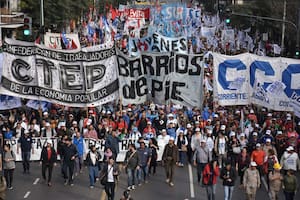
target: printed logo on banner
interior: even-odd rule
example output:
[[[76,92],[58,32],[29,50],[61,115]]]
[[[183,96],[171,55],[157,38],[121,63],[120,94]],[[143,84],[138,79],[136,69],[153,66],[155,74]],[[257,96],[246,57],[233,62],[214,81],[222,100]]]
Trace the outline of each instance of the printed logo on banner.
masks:
[[[40,46],[29,46],[19,45],[14,40],[7,40],[4,49],[4,62],[6,67],[3,74],[1,92],[20,96],[25,98],[29,97],[36,100],[46,100],[51,102],[76,106],[85,106],[89,105],[94,106],[109,102],[113,100],[117,97],[118,83],[116,72],[116,63],[115,50],[113,44],[105,44],[97,46],[85,48],[80,51],[60,51],[48,49]]]

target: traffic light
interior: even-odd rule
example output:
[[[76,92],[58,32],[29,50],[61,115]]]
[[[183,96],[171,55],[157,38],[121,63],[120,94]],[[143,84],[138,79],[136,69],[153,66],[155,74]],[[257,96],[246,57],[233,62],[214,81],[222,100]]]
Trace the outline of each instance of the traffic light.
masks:
[[[298,47],[295,52],[295,55],[298,59],[300,56],[300,51]]]
[[[24,22],[23,20],[24,24],[23,29],[23,34],[26,36],[28,36],[32,34],[32,18],[26,15],[24,15]]]
[[[227,25],[230,24],[231,20],[230,18],[226,18],[225,21],[225,22]]]

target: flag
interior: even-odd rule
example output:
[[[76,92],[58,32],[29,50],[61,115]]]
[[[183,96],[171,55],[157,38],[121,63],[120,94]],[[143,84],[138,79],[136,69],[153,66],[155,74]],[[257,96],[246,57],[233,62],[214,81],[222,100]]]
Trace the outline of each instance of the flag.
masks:
[[[47,111],[51,104],[51,103],[43,101],[33,100],[29,100],[26,105],[26,106],[34,109],[37,110],[41,109],[43,112]]]
[[[62,49],[70,49],[70,43],[68,39],[67,40],[66,35],[64,32],[61,34],[61,38],[62,44],[61,42]]]
[[[0,95],[0,110],[6,110],[20,107],[22,106],[21,99],[17,97],[15,97],[4,95]]]

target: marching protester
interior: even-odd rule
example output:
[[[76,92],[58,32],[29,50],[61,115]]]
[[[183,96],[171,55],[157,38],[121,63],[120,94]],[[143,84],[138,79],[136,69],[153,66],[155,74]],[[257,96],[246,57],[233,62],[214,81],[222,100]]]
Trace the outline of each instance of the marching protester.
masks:
[[[205,165],[205,166],[202,173],[203,178],[202,183],[205,188],[206,186],[207,199],[210,200],[215,200],[216,189],[217,179],[220,175],[219,166],[218,168],[217,160],[215,159]]]
[[[115,189],[119,174],[118,167],[115,163],[114,157],[109,157],[107,162],[105,164],[100,174],[100,180],[104,185],[105,192],[107,196],[108,200],[114,200],[115,198]]]
[[[165,168],[166,178],[166,183],[170,185],[172,188],[174,185],[174,181],[173,183],[174,177],[175,165],[178,164],[178,159],[179,155],[178,148],[174,143],[174,138],[172,137],[170,137],[169,142],[165,147],[163,152],[162,159]]]
[[[237,163],[238,167],[238,174],[240,177],[240,187],[243,187],[243,183],[244,173],[250,164],[250,157],[247,151],[247,148],[243,148],[240,155],[239,155]]]
[[[22,161],[23,167],[23,173],[26,174],[26,173],[29,174],[30,172],[30,162],[31,152],[33,155],[34,151],[32,138],[27,130],[26,132],[25,130],[25,134],[19,138],[18,143],[17,150],[17,154],[19,154],[19,149],[21,148]]]
[[[127,189],[130,190],[134,190],[137,183],[137,171],[139,168],[138,163],[139,165],[139,156],[136,150],[136,148],[134,144],[130,144],[124,160],[124,167],[126,171],[127,175],[127,181],[128,185]]]
[[[278,195],[280,190],[281,190],[283,177],[281,173],[280,174],[281,167],[279,163],[278,162],[274,164],[273,169],[275,169],[268,174],[269,184],[269,189],[271,196],[271,200],[277,200],[279,199]]]
[[[75,127],[77,128],[74,129],[75,135],[73,139],[73,143],[76,147],[78,152],[78,155],[75,160],[75,167],[74,172],[75,170],[75,176],[76,176],[80,173],[82,173],[83,164],[83,160],[84,156],[86,153],[86,146],[84,140],[83,136],[82,138],[80,131],[79,133],[79,128]]]
[[[205,140],[201,140],[201,144],[196,146],[193,159],[194,165],[195,166],[197,167],[197,180],[199,184],[201,180],[201,175],[203,170],[207,163],[208,163],[212,160],[212,156],[209,152],[209,150],[207,146],[206,147],[206,142]]]
[[[57,158],[57,154],[52,144],[52,142],[50,139],[46,141],[46,146],[43,147],[41,154],[40,159],[42,166],[42,175],[44,182],[45,182],[49,185],[47,186],[52,186],[51,180],[52,178],[53,168],[56,164]],[[46,178],[46,172],[48,169],[48,178]]]
[[[63,159],[63,164],[62,162],[63,167],[64,185],[70,184],[68,185],[72,186],[74,185],[73,181],[74,177],[73,176],[75,164],[75,160],[78,155],[78,152],[76,147],[73,143],[72,145],[72,138],[68,136],[66,139],[65,144],[63,147],[62,151]]]
[[[156,173],[157,163],[157,159],[158,155],[157,152],[159,149],[157,142],[158,141],[154,138],[150,138],[149,143],[148,145],[151,151],[151,159],[149,167],[149,174],[153,173],[151,174],[155,175]]]
[[[89,176],[90,188],[93,189],[95,185],[97,178],[99,178],[99,167],[101,156],[97,151],[95,144],[90,146],[90,150],[87,154],[85,162],[88,167],[89,172]]]
[[[10,145],[11,144],[4,144],[3,162],[4,177],[5,177],[7,187],[9,190],[13,189],[12,182],[13,184],[13,182],[14,171],[16,167],[15,160],[16,162],[16,157],[15,153],[11,150]],[[1,179],[0,181],[2,181]]]
[[[256,194],[257,190],[260,186],[260,184],[261,184],[259,171],[256,169],[257,165],[256,162],[252,161],[250,164],[249,168],[247,169],[246,170],[244,174],[243,183],[246,194],[246,199],[249,200],[255,200],[256,198]]]
[[[143,183],[141,182],[148,183],[149,175],[149,167],[151,162],[152,152],[148,147],[147,148],[144,141],[139,143],[140,145],[141,146],[137,149],[137,153],[139,157],[138,169],[137,174],[138,172],[137,180],[138,178],[138,184],[139,186]]]
[[[288,170],[293,170],[295,171],[300,170],[300,161],[298,155],[294,150],[294,148],[293,146],[289,146],[284,153],[281,158],[280,163],[285,173],[285,175]]]
[[[286,200],[294,200],[295,193],[296,193],[298,189],[298,185],[297,178],[294,174],[294,171],[291,169],[290,169],[286,171],[286,174],[283,179],[283,184],[282,182],[284,194]]]
[[[231,161],[227,161],[226,165],[225,166],[221,171],[220,177],[223,181],[224,191],[224,200],[230,200],[232,199],[235,182],[236,177],[236,173],[234,165],[232,168],[232,164]]]

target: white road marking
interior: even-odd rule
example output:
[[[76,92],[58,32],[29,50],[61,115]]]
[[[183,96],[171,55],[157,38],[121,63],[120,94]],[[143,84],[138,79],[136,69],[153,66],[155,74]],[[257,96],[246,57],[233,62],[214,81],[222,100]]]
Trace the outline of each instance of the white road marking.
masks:
[[[188,164],[189,177],[190,185],[190,190],[191,198],[195,198],[194,186],[193,181],[193,177],[192,168],[191,164]]]
[[[36,178],[34,182],[33,181],[33,185],[35,185],[39,182],[40,178]]]
[[[269,198],[272,199],[272,198],[271,194],[268,190],[268,188],[266,181],[264,177],[261,177],[261,180],[266,190],[267,191],[268,191],[268,194]]]
[[[24,196],[24,199],[28,198],[28,196],[29,196],[31,192],[29,191],[28,190]]]

